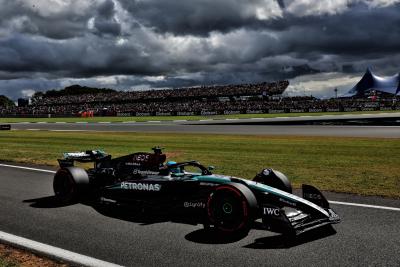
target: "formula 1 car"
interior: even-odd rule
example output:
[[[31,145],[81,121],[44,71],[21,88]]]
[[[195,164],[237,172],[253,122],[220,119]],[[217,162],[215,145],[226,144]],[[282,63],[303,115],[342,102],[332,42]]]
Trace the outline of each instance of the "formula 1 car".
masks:
[[[272,169],[264,169],[252,181],[231,176],[212,174],[213,167],[205,167],[196,161],[176,162],[169,161],[165,164],[166,156],[159,147],[154,147],[153,153],[139,152],[112,159],[111,156],[100,150],[72,153],[64,153],[64,158],[59,160],[60,169],[55,174],[53,184],[55,195],[62,203],[74,203],[87,199],[105,204],[112,203],[118,206],[150,208],[160,214],[167,213],[173,213],[202,224],[208,229],[212,229],[224,235],[246,235],[256,220],[261,221],[265,229],[294,236],[301,234],[312,229],[340,222],[340,218],[329,206],[328,202],[319,190],[309,185],[303,185],[303,198],[292,194],[292,187],[286,176],[280,172]],[[74,166],[74,161],[81,162],[94,161],[94,167],[87,170]]]

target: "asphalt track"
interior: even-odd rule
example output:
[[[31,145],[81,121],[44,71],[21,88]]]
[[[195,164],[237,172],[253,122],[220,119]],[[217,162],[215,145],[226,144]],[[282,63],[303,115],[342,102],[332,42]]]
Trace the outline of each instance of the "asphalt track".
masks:
[[[400,211],[376,209],[341,205],[332,205],[343,221],[334,227],[337,233],[327,232],[305,236],[296,243],[286,244],[279,235],[260,230],[252,230],[247,238],[234,242],[220,242],[205,234],[201,227],[171,222],[145,223],[118,219],[102,215],[91,207],[81,204],[63,207],[52,204],[52,174],[34,171],[0,167],[0,231],[6,232],[107,261],[128,266],[309,266],[400,266],[400,229],[399,225]],[[375,197],[362,197],[345,194],[326,193],[329,199],[334,200],[395,207],[400,208],[400,201]]]
[[[51,123],[24,123],[12,124],[12,129],[17,130],[39,130],[62,131],[99,131],[146,132],[187,133],[227,134],[261,135],[304,136],[323,136],[346,137],[371,137],[394,138],[400,138],[400,126],[339,126],[317,125],[249,125],[225,124],[186,124],[170,122],[161,122],[159,123],[149,122],[143,123]]]
[[[11,124],[12,129],[17,130],[39,130],[62,131],[116,131],[139,132],[157,132],[180,133],[235,134],[258,135],[285,135],[308,136],[363,137],[400,138],[400,113],[396,112],[394,113],[360,114],[330,115],[266,118],[232,119],[218,120],[208,119],[196,121],[187,121],[183,120],[167,121],[129,122],[108,122],[105,116],[103,122],[93,123],[64,123],[60,122],[52,123],[39,122],[35,123],[15,123]],[[359,125],[361,121],[378,125]],[[388,120],[388,126],[383,126],[379,124]],[[325,125],[328,124],[339,124],[356,124],[354,125]],[[315,123],[323,125],[303,125]]]

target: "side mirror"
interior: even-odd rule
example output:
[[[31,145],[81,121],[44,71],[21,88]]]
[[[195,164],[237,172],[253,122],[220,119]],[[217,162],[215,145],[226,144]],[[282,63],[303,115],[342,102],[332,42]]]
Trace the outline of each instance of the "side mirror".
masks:
[[[206,168],[210,171],[212,171],[216,168],[213,166],[208,166],[208,168]]]

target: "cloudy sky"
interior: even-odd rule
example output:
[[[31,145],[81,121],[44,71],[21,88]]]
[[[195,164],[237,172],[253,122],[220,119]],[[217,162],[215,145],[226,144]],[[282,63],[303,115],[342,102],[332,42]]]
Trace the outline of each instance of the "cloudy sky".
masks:
[[[188,1],[166,0],[0,0],[0,93],[13,98],[30,95],[35,91],[64,87],[73,84],[131,90],[202,85],[268,81],[279,79],[289,79],[291,84],[288,90],[291,94],[326,96],[332,95],[335,87],[344,92],[354,85],[369,65],[377,75],[392,75],[400,71],[400,0],[192,0]]]

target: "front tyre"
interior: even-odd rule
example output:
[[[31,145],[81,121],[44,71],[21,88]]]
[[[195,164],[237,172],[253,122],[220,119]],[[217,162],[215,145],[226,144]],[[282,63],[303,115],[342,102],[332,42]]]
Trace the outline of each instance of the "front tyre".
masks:
[[[247,235],[255,218],[257,207],[257,201],[254,195],[249,188],[244,185],[235,183],[230,183],[228,184],[220,185],[210,194],[207,203],[207,210],[208,218],[210,222],[218,232],[224,235]]]
[[[258,174],[254,177],[253,181],[257,182],[276,188],[284,191],[290,193],[292,193],[292,186],[289,180],[286,175],[285,175],[281,172],[271,169],[264,169]]]
[[[56,198],[63,204],[70,204],[75,203],[82,199],[88,191],[89,187],[89,178],[87,173],[84,169],[76,167],[67,167],[65,168],[60,168],[56,173],[54,177],[53,183],[53,187]]]

